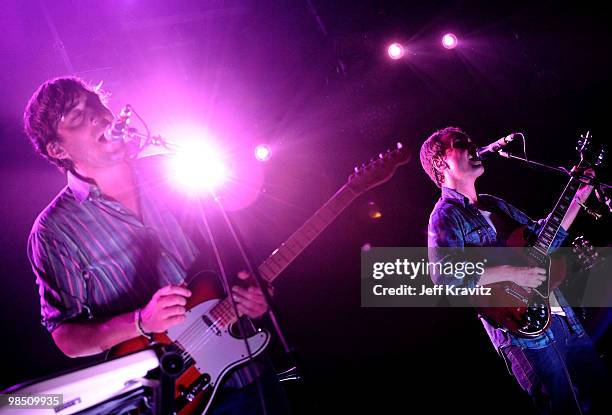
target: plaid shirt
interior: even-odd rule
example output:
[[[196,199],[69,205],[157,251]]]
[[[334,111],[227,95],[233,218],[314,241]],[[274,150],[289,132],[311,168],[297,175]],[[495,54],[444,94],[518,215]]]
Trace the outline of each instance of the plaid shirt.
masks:
[[[470,203],[468,198],[453,189],[443,187],[441,196],[430,215],[428,231],[428,246],[432,248],[439,247],[455,247],[459,248],[468,247],[499,246],[502,241],[498,241],[496,232],[475,205]],[[535,349],[547,346],[554,340],[552,330],[547,330],[540,336],[530,339],[520,338],[500,329],[493,327],[486,319],[480,318],[493,344],[499,350],[502,346],[512,345]],[[501,199],[490,195],[478,194],[479,200],[484,204],[504,213],[508,218],[522,225],[527,225],[530,232],[537,234],[544,221],[535,222],[518,209]],[[555,289],[554,294],[566,315],[570,327],[578,335],[583,335],[585,331],[559,289]],[[478,279],[473,277],[460,280],[449,275],[448,280],[436,281],[438,283],[455,285],[459,283],[466,287],[473,287],[478,284]],[[567,236],[567,231],[560,227],[551,248],[557,248]],[[430,250],[431,254],[435,256],[435,250]]]
[[[183,220],[189,213],[182,214],[171,207],[168,189],[151,175],[150,160],[132,162],[137,184],[141,218],[120,203],[103,195],[98,187],[68,172],[68,184],[36,219],[29,238],[28,255],[39,288],[42,323],[50,333],[65,321],[83,321],[114,316],[145,306],[156,291],[167,284],[181,284],[200,252],[195,243],[199,229],[193,230],[199,224]],[[250,383],[256,375],[248,370],[251,366],[245,366],[228,379],[228,384],[236,388]]]

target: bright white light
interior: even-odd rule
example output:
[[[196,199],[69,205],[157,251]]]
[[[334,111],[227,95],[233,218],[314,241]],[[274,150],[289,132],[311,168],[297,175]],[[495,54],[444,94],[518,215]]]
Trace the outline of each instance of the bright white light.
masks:
[[[404,49],[402,45],[398,43],[391,43],[393,44],[389,45],[387,51],[390,58],[396,60],[402,58],[404,54]]]
[[[199,193],[216,189],[223,184],[226,178],[227,172],[220,153],[211,143],[203,140],[189,140],[180,143],[180,149],[170,157],[169,163],[170,173],[173,180],[180,186],[191,193]]]
[[[458,41],[457,37],[453,34],[452,33],[448,33],[443,36],[442,40],[442,44],[444,48],[449,49],[453,49],[457,46],[458,42]]]
[[[261,145],[256,146],[254,153],[255,154],[255,158],[260,161],[266,161],[270,158],[271,154],[271,151],[269,147],[263,144],[259,144]]]

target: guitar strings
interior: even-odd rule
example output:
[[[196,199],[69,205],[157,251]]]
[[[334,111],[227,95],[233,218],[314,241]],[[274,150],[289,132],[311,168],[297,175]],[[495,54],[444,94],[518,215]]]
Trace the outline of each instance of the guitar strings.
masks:
[[[212,325],[201,333],[198,333],[197,328],[199,321],[193,323],[180,335],[176,339],[185,349],[181,354],[183,359],[193,360],[189,351],[193,352],[198,350],[205,345],[212,336],[215,335],[214,330],[215,326],[224,318],[222,316],[212,321]],[[193,343],[194,339],[196,343]]]
[[[185,342],[186,343],[192,340],[194,336],[199,336],[197,335],[201,334],[195,331],[196,327],[200,322],[198,318],[193,323],[186,328],[175,340],[181,342],[181,343]],[[213,321],[213,325],[217,324],[223,317],[223,314],[219,318]],[[215,305],[211,311],[221,304],[220,302]],[[210,314],[209,312],[205,314]]]
[[[221,317],[212,321],[212,325],[207,327],[202,333],[198,331],[198,327],[201,323],[199,320],[194,322],[187,328],[183,332],[175,341],[178,341],[186,347],[191,347],[194,340],[197,342],[201,335],[205,336],[209,334],[213,334],[213,328],[221,319]]]
[[[213,328],[218,322],[222,320],[223,316],[222,316],[215,320],[214,320],[212,325],[204,331],[202,338],[198,338],[198,333],[184,333],[191,335],[189,336],[192,340],[196,335],[196,343],[184,348],[191,349],[192,352],[196,351],[203,347],[214,334]],[[188,351],[183,352],[184,357],[190,355]],[[192,331],[196,331],[192,328],[191,329]]]
[[[184,340],[179,343],[186,349],[181,353],[182,359],[188,358],[192,359],[188,350],[193,351],[191,352],[198,350],[203,344],[208,342],[208,341],[214,333],[211,326],[209,327],[201,333],[202,337],[198,339],[200,333],[198,333],[191,327],[192,332],[188,333],[184,332],[181,336],[190,337],[190,340]],[[221,319],[217,319],[212,323],[215,324]],[[193,340],[196,340],[196,343],[190,344]],[[192,326],[193,326],[197,323],[193,323]]]

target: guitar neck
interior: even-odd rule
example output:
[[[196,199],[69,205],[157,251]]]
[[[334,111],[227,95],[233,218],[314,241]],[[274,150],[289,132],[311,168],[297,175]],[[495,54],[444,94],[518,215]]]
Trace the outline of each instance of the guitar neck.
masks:
[[[270,283],[276,279],[282,272],[296,258],[331,224],[338,215],[344,211],[359,194],[349,186],[345,185],[295,232],[272,253],[258,268],[260,275],[266,282]],[[226,327],[237,320],[230,300],[226,297],[212,309],[210,313],[214,320],[216,325]]]
[[[543,253],[548,253],[552,245],[552,244],[570,205],[579,187],[581,182],[575,178],[571,178],[549,217],[547,219],[538,236],[534,246]]]

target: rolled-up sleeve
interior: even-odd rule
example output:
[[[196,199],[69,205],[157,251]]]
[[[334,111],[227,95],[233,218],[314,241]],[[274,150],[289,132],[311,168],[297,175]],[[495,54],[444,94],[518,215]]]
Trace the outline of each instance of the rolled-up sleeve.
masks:
[[[39,230],[33,230],[29,236],[27,254],[35,276],[39,291],[41,308],[41,323],[49,332],[53,332],[60,324],[67,320],[73,319],[85,313],[88,309],[86,305],[87,291],[81,270],[77,262],[77,255],[73,250],[69,249],[68,245],[49,233]]]
[[[430,263],[453,263],[466,262],[466,258],[464,248],[464,239],[461,221],[453,209],[435,209],[432,213],[428,227],[428,254]],[[432,267],[431,278],[434,284],[448,285],[459,287],[473,288],[477,285],[481,275],[477,274],[460,278],[454,275],[443,274],[438,267]]]

